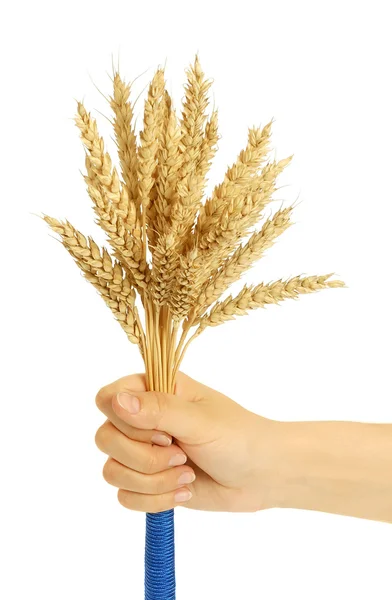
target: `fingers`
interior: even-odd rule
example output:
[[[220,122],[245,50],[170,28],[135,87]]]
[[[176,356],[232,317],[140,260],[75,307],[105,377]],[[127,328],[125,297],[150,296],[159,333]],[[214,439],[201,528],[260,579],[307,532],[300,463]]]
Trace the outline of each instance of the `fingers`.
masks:
[[[141,473],[152,474],[167,470],[169,467],[182,465],[186,462],[187,458],[186,454],[175,444],[165,447],[161,447],[137,441],[130,439],[120,431],[108,420],[98,429],[95,438],[96,445],[101,451],[110,456],[123,465]]]
[[[138,429],[165,431],[184,443],[196,443],[201,431],[205,432],[217,425],[211,410],[211,404],[204,398],[190,400],[173,395],[155,391],[149,392],[134,390],[119,390],[112,398],[112,408],[114,412],[121,420]]]
[[[188,466],[177,467],[158,473],[152,475],[141,473],[126,467],[110,457],[105,464],[103,470],[103,475],[106,482],[114,486],[129,491],[141,494],[154,495],[161,495],[169,492],[173,492],[182,486],[191,484],[195,479],[194,471]]]
[[[165,447],[156,446],[133,440],[117,429],[111,422],[107,421],[98,429],[95,440],[99,449],[109,456],[103,468],[104,479],[110,484],[119,488],[118,497],[120,503],[126,508],[139,511],[155,513],[163,511],[188,502],[192,496],[192,492],[189,488],[195,479],[195,474],[192,468],[185,464],[187,458],[184,452],[175,444]]]
[[[120,489],[118,492],[118,499],[121,505],[128,509],[150,513],[156,513],[165,511],[184,504],[190,507],[188,502],[192,497],[192,493],[186,488],[182,488],[174,492],[154,496],[141,494]]]
[[[170,445],[172,441],[172,437],[164,432],[154,430],[138,429],[129,424],[125,423],[114,411],[112,407],[112,397],[120,390],[125,390],[130,389],[140,391],[145,391],[145,379],[143,375],[132,375],[121,379],[101,389],[96,396],[96,404],[100,411],[114,424],[116,428],[129,438],[142,442],[154,443],[162,446],[166,446]]]

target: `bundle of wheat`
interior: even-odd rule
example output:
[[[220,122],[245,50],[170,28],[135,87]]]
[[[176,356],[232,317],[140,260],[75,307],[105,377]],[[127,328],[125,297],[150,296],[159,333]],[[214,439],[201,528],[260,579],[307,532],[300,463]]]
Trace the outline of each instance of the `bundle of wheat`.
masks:
[[[70,224],[45,215],[44,219],[61,238],[63,245],[112,311],[132,343],[137,344],[144,359],[148,389],[173,393],[177,373],[189,343],[209,326],[216,326],[249,310],[323,289],[344,286],[343,282],[331,279],[331,275],[300,277],[252,286],[245,285],[238,295],[218,300],[291,224],[292,207],[278,209],[269,219],[262,218],[273,197],[277,179],[292,157],[277,161],[269,159],[270,151],[271,121],[262,129],[253,127],[248,130],[247,144],[208,198],[204,200],[207,173],[217,149],[218,135],[217,110],[208,115],[210,81],[206,79],[197,56],[188,71],[181,117],[177,115],[165,86],[164,71],[160,67],[152,79],[145,102],[143,128],[138,137],[135,132],[133,106],[130,100],[131,86],[123,81],[117,71],[113,78],[113,94],[110,100],[121,173],[116,170],[99,134],[95,119],[78,103],[76,121],[86,152],[86,184],[98,222],[105,232],[112,251],[100,247]],[[172,532],[172,510],[170,515],[147,515],[146,576],[146,599],[174,599],[174,567],[167,569],[174,559]],[[140,315],[135,302],[138,293],[144,310],[144,320]],[[164,552],[162,532],[165,528],[170,548]],[[263,219],[259,230],[253,227]]]

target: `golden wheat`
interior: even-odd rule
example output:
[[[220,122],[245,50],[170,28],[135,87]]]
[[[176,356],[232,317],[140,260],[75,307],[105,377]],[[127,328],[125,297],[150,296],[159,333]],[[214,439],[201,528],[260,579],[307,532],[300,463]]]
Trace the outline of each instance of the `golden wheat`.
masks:
[[[180,243],[186,243],[187,237],[193,228],[194,220],[200,205],[203,192],[205,169],[205,155],[209,152],[204,146],[210,142],[204,142],[203,133],[203,127],[206,120],[206,109],[208,105],[208,91],[212,83],[206,80],[197,55],[194,64],[187,72],[188,79],[185,88],[185,99],[180,123],[181,131],[181,164],[178,172],[177,193],[177,201],[172,205],[171,217],[175,224]],[[197,169],[201,159],[202,163],[201,168]]]
[[[148,212],[150,204],[150,195],[154,182],[153,176],[156,168],[159,139],[159,127],[161,115],[161,101],[164,90],[164,73],[162,69],[158,69],[149,87],[147,99],[145,103],[144,116],[144,127],[140,134],[140,142],[138,154],[138,169],[139,203],[142,213],[143,258],[146,258],[148,226],[147,220]]]
[[[113,126],[117,145],[122,177],[127,189],[129,201],[132,205],[138,205],[138,181],[137,176],[138,170],[137,141],[133,124],[133,109],[130,100],[130,85],[125,83],[121,78],[119,73],[115,73],[113,83],[113,95],[110,99],[110,104],[114,114]]]
[[[99,292],[105,302],[109,307],[127,334],[131,342],[140,344],[140,330],[137,323],[138,315],[135,303],[136,294],[118,261],[114,262],[105,248],[100,249],[91,237],[87,238],[67,221],[61,222],[48,216],[44,215],[44,219],[54,232],[60,235],[63,245],[74,259],[86,278]]]
[[[197,160],[196,169],[197,174],[201,176],[205,182],[205,178],[217,150],[217,146],[219,138],[218,129],[218,112],[214,110],[210,118],[206,124],[203,138],[200,147],[200,154]]]
[[[161,138],[158,150],[158,161],[156,179],[156,198],[155,203],[156,215],[154,221],[154,229],[157,234],[169,233],[169,219],[172,206],[177,198],[176,190],[177,180],[177,174],[181,164],[180,142],[181,138],[181,131],[169,94],[165,91],[165,108]]]
[[[246,148],[240,152],[236,162],[227,170],[223,182],[215,187],[211,198],[207,199],[204,205],[200,210],[196,224],[195,233],[197,234],[199,247],[203,250],[208,250],[217,243],[219,236],[224,237],[224,233],[233,229],[233,225],[229,221],[230,216],[237,218],[242,212],[247,197],[248,189],[263,160],[269,151],[269,143],[272,123],[270,123],[261,130],[257,128],[250,129],[248,133],[248,143]]]
[[[208,115],[210,81],[205,78],[198,56],[188,70],[181,118],[177,117],[171,97],[165,88],[164,71],[160,67],[154,75],[145,100],[142,131],[135,132],[134,109],[130,99],[131,88],[116,71],[113,80],[113,93],[109,101],[114,117],[112,122],[118,153],[120,176],[107,151],[95,120],[80,101],[77,105],[76,121],[86,153],[84,177],[98,222],[107,235],[112,251],[112,257],[106,248],[100,248],[91,237],[85,236],[67,221],[62,222],[44,215],[44,220],[56,233],[87,279],[97,290],[123,328],[131,342],[138,344],[144,360],[148,388],[173,392],[177,372],[188,346],[205,328],[216,326],[254,309],[319,290],[344,286],[343,282],[330,279],[332,275],[300,277],[253,286],[245,285],[237,296],[218,300],[264,253],[291,224],[292,207],[279,209],[267,219],[264,214],[278,188],[276,180],[292,159],[269,160],[272,121],[263,128],[252,127],[248,131],[248,143],[226,172],[223,181],[215,186],[210,196],[203,202],[207,177],[219,140],[217,110]],[[136,290],[139,294],[144,310],[144,327],[136,305]],[[252,230],[261,221],[261,227]]]
[[[238,247],[235,252],[226,259],[221,266],[204,285],[198,298],[197,303],[199,312],[211,304],[225,292],[227,288],[237,281],[245,271],[251,267],[255,261],[259,260],[267,249],[273,245],[275,239],[285,231],[291,224],[290,219],[292,207],[277,211],[274,216],[265,221],[260,231],[254,233],[245,244]]]
[[[236,297],[228,296],[224,301],[216,303],[209,313],[201,318],[197,332],[199,335],[207,326],[216,326],[234,318],[236,316],[244,315],[250,310],[263,307],[268,304],[276,304],[288,298],[295,299],[301,294],[308,294],[322,289],[344,287],[344,283],[339,280],[328,281],[330,274],[322,276],[312,276],[304,278],[296,277],[285,282],[280,280],[270,284],[260,284],[256,286],[249,286],[245,285],[241,291]]]
[[[90,197],[93,201],[95,211],[98,217],[98,222],[107,234],[116,256],[120,260],[130,276],[134,285],[140,290],[146,286],[148,281],[148,270],[144,257],[141,236],[141,228],[135,213],[135,207],[129,204],[129,199],[125,185],[120,185],[116,169],[112,168],[112,163],[109,154],[105,152],[103,139],[99,135],[96,122],[86,110],[80,101],[77,108],[76,124],[80,130],[82,141],[88,153],[86,157],[86,167],[87,173],[85,179]]]

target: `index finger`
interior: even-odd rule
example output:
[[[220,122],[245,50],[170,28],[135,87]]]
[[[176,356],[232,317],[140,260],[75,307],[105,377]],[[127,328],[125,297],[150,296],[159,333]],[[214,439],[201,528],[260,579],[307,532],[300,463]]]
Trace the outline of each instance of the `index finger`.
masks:
[[[114,413],[112,406],[112,398],[120,391],[128,391],[141,392],[146,391],[146,380],[144,374],[136,374],[124,377],[100,389],[96,396],[96,404],[99,409],[116,428],[129,438],[138,441],[163,445],[170,445],[172,441],[172,436],[166,433],[155,430],[146,430],[138,429],[126,423]]]

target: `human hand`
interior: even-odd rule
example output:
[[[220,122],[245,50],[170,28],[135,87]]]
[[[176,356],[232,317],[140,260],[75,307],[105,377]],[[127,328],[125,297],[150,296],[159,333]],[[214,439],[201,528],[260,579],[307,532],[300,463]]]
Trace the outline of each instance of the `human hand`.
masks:
[[[180,505],[200,510],[248,512],[274,506],[274,482],[276,475],[272,465],[275,426],[277,422],[266,419],[247,410],[229,398],[179,372],[175,395],[146,391],[144,375],[134,375],[125,377],[101,389],[96,396],[97,406],[108,419],[97,431],[96,442],[99,449],[109,456],[103,470],[105,481],[119,488],[118,501],[127,508],[147,512],[160,512]]]

